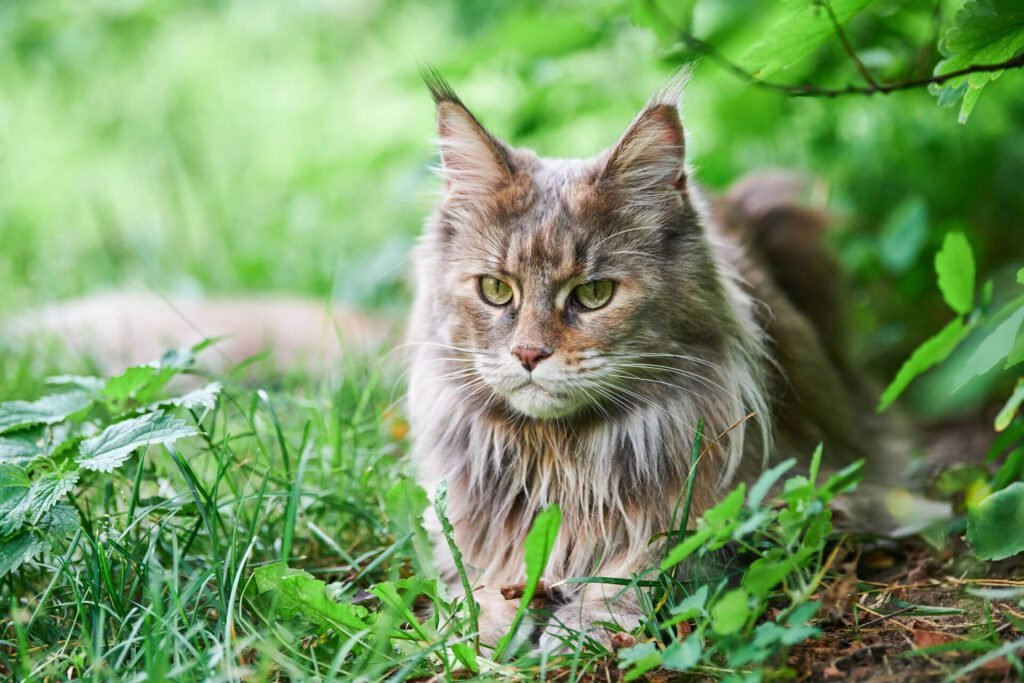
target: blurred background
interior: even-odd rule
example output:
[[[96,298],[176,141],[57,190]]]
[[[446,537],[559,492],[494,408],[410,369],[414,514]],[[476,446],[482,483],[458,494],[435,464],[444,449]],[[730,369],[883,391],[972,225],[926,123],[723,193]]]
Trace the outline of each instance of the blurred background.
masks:
[[[684,9],[686,28],[737,61],[789,11],[785,2],[579,0],[550,2],[293,0],[4,0],[0,8],[0,318],[50,302],[113,289],[147,289],[173,296],[283,292],[345,302],[399,318],[409,301],[407,257],[439,186],[430,173],[434,107],[416,72],[424,61],[438,67],[487,127],[505,139],[552,156],[589,156],[612,143],[659,84],[680,65],[698,57],[671,23]],[[887,381],[909,352],[951,317],[935,288],[932,258],[947,230],[963,230],[974,245],[982,278],[993,277],[996,300],[1024,260],[1024,70],[1008,71],[985,91],[966,125],[924,88],[876,96],[796,97],[751,85],[705,55],[696,67],[684,104],[690,156],[704,185],[720,190],[750,170],[771,166],[798,169],[815,178],[815,195],[837,215],[834,244],[850,271],[856,352],[881,381]],[[962,2],[876,0],[850,19],[845,30],[863,63],[882,77],[908,72],[929,74],[939,57],[936,44]],[[839,41],[830,40],[769,80],[839,87],[858,77]],[[950,399],[919,382],[910,398],[928,416],[982,409],[989,394],[1006,390],[982,379]]]

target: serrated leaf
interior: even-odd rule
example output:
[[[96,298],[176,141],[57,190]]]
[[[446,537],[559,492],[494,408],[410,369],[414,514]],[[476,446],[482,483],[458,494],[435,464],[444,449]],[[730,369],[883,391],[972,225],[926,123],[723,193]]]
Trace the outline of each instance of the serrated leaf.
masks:
[[[938,45],[944,57],[935,67],[934,75],[941,75],[978,65],[999,64],[1024,52],[1024,0],[968,0],[955,15],[952,24]],[[963,97],[959,118],[961,123],[966,122],[978,99],[983,88],[1001,75],[1002,71],[974,73],[956,78],[930,90],[940,96],[940,104],[948,104]]]
[[[0,436],[0,464],[10,464],[22,466],[27,464],[38,455],[45,453],[45,444],[41,430],[24,430],[13,432],[5,436]]]
[[[26,472],[22,468],[12,465],[0,465],[0,537],[11,535],[17,531],[23,526],[28,510],[28,497],[30,482]]]
[[[285,563],[278,562],[256,569],[253,575],[257,591],[264,599],[273,601],[276,615],[289,619],[300,619],[321,627],[343,628],[357,631],[371,628],[366,620],[368,613],[365,608],[347,603],[340,603],[329,598],[326,592],[326,584],[304,571],[287,567]]]
[[[973,324],[965,324],[962,318],[956,318],[946,325],[941,331],[921,344],[904,363],[893,380],[885,390],[880,400],[877,410],[881,412],[888,408],[903,392],[915,378],[937,364],[945,360],[967,336],[973,328]]]
[[[29,531],[24,531],[10,538],[6,539],[0,539],[0,578],[16,570],[23,564],[32,559],[48,547],[48,542]]]
[[[150,406],[152,408],[171,406],[187,409],[202,408],[213,410],[216,406],[216,402],[219,395],[222,390],[222,386],[220,382],[213,382],[180,396],[163,400]]]
[[[766,31],[763,38],[748,49],[741,61],[759,79],[764,79],[799,62],[824,43],[835,35],[835,29],[829,14],[821,4],[807,0],[790,0],[784,4],[789,8],[785,17]],[[831,0],[831,6],[838,22],[843,25],[873,0]]]
[[[79,480],[81,474],[76,470],[61,472],[49,472],[32,483],[29,493],[28,505],[32,515],[32,523],[37,524],[60,500],[65,495],[73,489]]]
[[[104,379],[93,376],[71,375],[59,375],[45,378],[46,385],[62,387],[65,389],[72,389],[94,394],[102,391],[106,383]]]
[[[975,276],[975,264],[972,249],[965,235],[959,232],[946,233],[942,248],[935,256],[935,268],[938,278],[938,285],[946,302],[955,312],[964,315],[972,311],[974,300]]]
[[[1024,307],[1020,309],[997,326],[978,346],[962,365],[955,376],[954,389],[958,389],[974,377],[986,373],[1006,358],[1013,349],[1017,333],[1024,321]]]
[[[35,525],[38,531],[57,538],[66,536],[77,530],[81,523],[78,513],[71,505],[61,502],[52,507],[44,517]]]
[[[28,426],[40,424],[54,424],[83,411],[92,403],[92,395],[86,392],[72,391],[45,396],[35,401],[11,401],[0,403],[0,433]]]
[[[1017,482],[992,494],[968,511],[967,538],[981,560],[1000,560],[1024,551],[1024,533],[1018,533],[1024,526],[1024,482]]]
[[[81,468],[103,472],[109,472],[118,467],[139,447],[151,444],[170,443],[178,439],[195,435],[197,431],[183,421],[159,411],[112,424],[98,435],[82,442],[78,462]]]
[[[166,368],[150,365],[129,367],[120,375],[110,378],[107,382],[102,394],[106,398],[118,406],[122,406],[130,401],[144,403],[152,399],[173,378],[181,371],[173,367]]]

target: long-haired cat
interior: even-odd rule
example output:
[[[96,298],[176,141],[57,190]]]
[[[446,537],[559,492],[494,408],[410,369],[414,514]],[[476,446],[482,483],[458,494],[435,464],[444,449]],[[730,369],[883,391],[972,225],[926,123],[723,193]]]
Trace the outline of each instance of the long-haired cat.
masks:
[[[871,397],[846,359],[836,264],[819,242],[824,216],[794,204],[791,183],[782,175],[747,181],[713,205],[692,179],[685,162],[685,138],[677,106],[683,79],[676,78],[646,105],[611,149],[591,159],[550,159],[508,145],[487,131],[440,77],[430,72],[425,78],[435,100],[444,192],[416,251],[416,297],[410,334],[413,352],[408,401],[417,466],[428,493],[446,479],[449,495],[447,513],[477,589],[483,640],[493,642],[507,629],[517,606],[499,596],[501,585],[523,581],[525,537],[538,511],[557,502],[564,520],[547,569],[549,582],[580,575],[626,577],[649,566],[659,550],[651,538],[669,528],[671,511],[685,482],[697,421],[704,419],[707,441],[718,441],[697,470],[694,519],[738,478],[753,479],[770,457],[808,457],[821,441],[833,466],[867,455],[889,464],[873,415]],[[551,622],[583,630],[597,620],[634,625],[639,611],[626,597],[611,605],[601,585],[588,584],[557,609]],[[439,566],[451,578],[455,577],[444,541],[437,544]]]

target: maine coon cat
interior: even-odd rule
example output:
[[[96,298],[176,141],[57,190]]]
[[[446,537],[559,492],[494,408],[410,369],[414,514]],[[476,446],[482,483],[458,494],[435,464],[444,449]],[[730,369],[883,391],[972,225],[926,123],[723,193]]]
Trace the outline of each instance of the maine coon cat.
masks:
[[[507,629],[517,605],[500,597],[500,586],[523,581],[523,541],[537,512],[557,502],[564,519],[547,571],[548,581],[587,575],[626,577],[652,564],[660,547],[650,539],[669,528],[671,511],[688,474],[689,455],[698,421],[704,419],[707,441],[718,440],[698,469],[693,519],[716,501],[725,485],[756,477],[769,458],[808,457],[820,441],[833,466],[869,454],[886,462],[869,394],[847,362],[836,264],[819,242],[824,216],[796,205],[791,181],[778,175],[747,181],[713,204],[694,182],[685,162],[685,137],[677,106],[683,81],[679,77],[651,99],[611,149],[591,159],[548,159],[506,144],[486,130],[438,75],[425,77],[435,100],[444,192],[416,251],[416,297],[410,334],[413,352],[408,399],[415,461],[427,492],[447,479],[449,516],[477,590],[483,640],[493,642]],[[595,621],[618,621],[627,628],[636,623],[637,609],[626,597],[609,604],[614,590],[591,584],[570,594],[550,622],[582,630]],[[455,570],[443,540],[436,544],[440,569],[453,579]]]

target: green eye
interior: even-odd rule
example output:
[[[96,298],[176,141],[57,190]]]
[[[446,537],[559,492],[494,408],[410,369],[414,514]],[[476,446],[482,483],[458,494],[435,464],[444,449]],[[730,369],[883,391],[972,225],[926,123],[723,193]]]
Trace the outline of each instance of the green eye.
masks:
[[[486,302],[496,306],[503,306],[509,303],[513,296],[512,288],[506,283],[493,277],[485,276],[480,278],[480,289],[481,295]]]
[[[577,286],[573,292],[573,296],[578,303],[585,308],[593,310],[600,308],[608,303],[614,291],[614,283],[610,280],[596,280]]]

